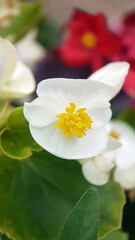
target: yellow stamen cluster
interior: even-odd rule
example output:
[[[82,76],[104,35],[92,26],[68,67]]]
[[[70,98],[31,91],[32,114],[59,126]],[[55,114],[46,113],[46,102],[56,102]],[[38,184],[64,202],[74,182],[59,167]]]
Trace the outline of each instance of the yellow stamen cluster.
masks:
[[[91,129],[91,123],[93,123],[93,122],[87,113],[83,112],[87,110],[86,108],[81,108],[76,111],[75,112],[76,106],[74,103],[70,103],[70,107],[68,107],[64,110],[67,112],[63,113],[61,113],[56,117],[60,118],[60,122],[56,123],[55,126],[57,128],[63,129],[63,134],[67,136],[69,140],[71,137],[71,132],[74,136],[75,135],[80,138],[87,135],[86,134],[87,129]]]
[[[120,134],[114,130],[111,130],[109,134],[110,136],[118,140],[120,139]]]
[[[95,48],[97,43],[96,44],[96,39],[95,35],[91,32],[85,32],[82,36],[82,43],[86,46],[84,47],[91,48]]]

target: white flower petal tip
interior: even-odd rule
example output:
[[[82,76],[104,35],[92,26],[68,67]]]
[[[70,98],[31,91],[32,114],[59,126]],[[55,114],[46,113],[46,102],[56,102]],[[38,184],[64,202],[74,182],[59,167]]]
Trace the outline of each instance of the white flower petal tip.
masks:
[[[91,183],[95,185],[103,185],[107,183],[109,179],[109,171],[107,172],[103,171],[97,166],[95,160],[94,162],[94,158],[92,159],[86,160],[82,166],[82,172],[86,180]]]
[[[17,42],[16,46],[19,57],[19,59],[23,62],[29,67],[32,69],[34,69],[35,65],[44,57],[45,57],[46,53],[45,47],[44,49],[36,40],[37,36],[38,33],[36,29],[33,29],[22,39],[18,42]],[[25,52],[24,50],[25,48]]]
[[[15,70],[17,62],[17,53],[15,48],[10,42],[10,41],[1,37],[0,38],[0,85],[3,81],[4,82],[8,80]]]
[[[118,140],[110,136],[109,137],[109,138],[107,146],[103,153],[107,153],[117,149],[121,147],[122,147],[122,143]]]
[[[1,53],[0,62],[0,70],[1,68],[0,75],[0,98],[3,99],[8,99],[17,98],[29,95],[30,94],[35,90],[35,80],[33,75],[30,69],[22,63],[17,60],[17,57],[16,50],[12,44],[6,39],[0,38],[0,55]]]
[[[66,159],[82,159],[93,157],[104,151],[108,143],[108,135],[104,127],[111,117],[111,114],[109,100],[113,92],[113,88],[102,83],[94,81],[67,79],[51,79],[40,82],[37,89],[38,98],[30,103],[24,103],[24,115],[29,123],[31,133],[36,142],[46,150],[51,153],[59,157]]]
[[[135,165],[133,166],[132,166],[126,169],[120,170],[116,168],[115,172],[114,173],[114,180],[120,184],[122,188],[126,190],[130,190],[134,188],[135,188]]]
[[[129,67],[130,67],[129,63],[125,62],[113,62],[115,63],[110,63],[105,66],[102,68],[98,70],[89,77],[88,80],[93,80],[97,81],[102,82],[113,87],[115,92],[114,93],[113,97],[115,97],[121,89],[123,85],[125,78],[128,73]]]

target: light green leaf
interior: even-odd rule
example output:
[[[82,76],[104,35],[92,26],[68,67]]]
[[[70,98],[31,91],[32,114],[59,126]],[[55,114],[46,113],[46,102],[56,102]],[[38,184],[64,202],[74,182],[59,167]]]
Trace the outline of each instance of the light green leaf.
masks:
[[[5,102],[1,104],[0,107],[0,130],[3,128],[6,123],[7,119],[13,108],[10,104],[9,102]]]
[[[119,114],[117,119],[125,122],[129,124],[133,127],[135,128],[135,109],[131,108],[127,108],[127,109],[123,111]]]
[[[32,151],[40,151],[41,149],[41,147],[35,142],[30,133],[28,123],[24,117],[23,112],[23,108],[21,107],[17,108],[15,108],[10,114],[7,121],[6,126],[1,132],[0,137],[1,148],[4,153],[10,157],[12,157],[18,159],[23,159],[29,157],[32,153]]]
[[[99,217],[100,209],[98,192],[95,187],[91,187],[90,189],[85,192],[85,193],[76,205],[75,207],[67,219],[65,224],[62,230],[59,240],[88,240],[92,239],[93,240],[97,240],[98,227],[99,221]]]
[[[101,238],[107,233],[111,231],[116,229],[121,228],[121,224],[122,218],[123,207],[125,203],[125,196],[123,191],[117,183],[111,181],[107,183],[107,184],[97,188],[99,193],[100,198],[101,210],[100,217],[100,221],[99,232],[98,237]]]
[[[91,186],[83,177],[81,171],[81,166],[76,161],[60,159],[43,150],[43,151],[33,153],[33,155],[23,161],[19,161],[1,154],[0,161],[0,228],[1,232],[6,234],[10,238],[14,240],[58,240],[61,229],[68,215],[85,191]],[[123,194],[121,190],[116,183],[108,183],[107,185],[97,188],[99,194],[101,214],[100,217],[101,221],[100,226],[100,235],[103,235],[112,230],[120,225],[121,215],[121,211],[124,203]]]
[[[41,6],[39,2],[23,2],[21,6],[21,14],[12,19],[11,24],[7,27],[0,28],[0,36],[7,38],[8,38],[14,42],[18,41],[21,38],[38,23],[41,18]]]
[[[114,231],[108,234],[107,236],[102,239],[103,240],[128,240],[128,234],[126,233],[121,232],[123,231],[117,230],[115,231]]]

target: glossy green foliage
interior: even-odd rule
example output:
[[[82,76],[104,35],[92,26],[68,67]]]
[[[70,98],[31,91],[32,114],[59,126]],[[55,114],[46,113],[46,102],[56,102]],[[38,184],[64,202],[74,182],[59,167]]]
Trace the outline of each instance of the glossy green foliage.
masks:
[[[18,159],[23,159],[28,157],[31,156],[32,152],[35,151],[40,151],[41,149],[41,147],[35,142],[30,133],[28,123],[24,117],[23,112],[23,108],[21,107],[17,108],[15,108],[10,114],[4,127],[0,134],[0,142],[1,148],[4,153],[10,157],[12,157]]]
[[[82,197],[76,205],[75,207],[67,219],[60,236],[59,240],[88,240],[92,239],[93,240],[97,240],[98,228],[99,223],[100,205],[99,199],[98,192],[95,187],[91,187]]]
[[[75,161],[60,159],[43,150],[42,151],[33,153],[31,157],[22,161],[19,161],[1,154],[0,163],[0,208],[0,226],[1,232],[5,234],[10,238],[14,240],[58,240],[62,227],[67,217],[77,202],[84,193],[91,185],[84,180],[81,171],[81,166]],[[107,232],[120,227],[122,210],[124,202],[124,198],[123,193],[117,184],[111,182],[106,185],[97,188],[99,196],[100,208],[100,221],[99,232],[98,234],[100,237],[106,234]]]

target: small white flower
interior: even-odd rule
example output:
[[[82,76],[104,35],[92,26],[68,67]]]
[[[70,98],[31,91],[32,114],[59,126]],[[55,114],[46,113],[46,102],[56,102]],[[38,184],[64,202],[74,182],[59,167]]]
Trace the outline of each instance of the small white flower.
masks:
[[[126,62],[113,62],[115,63],[110,63],[105,66],[94,73],[87,79],[90,80],[94,80],[105,83],[106,84],[113,87],[114,89],[114,96],[112,97],[115,97],[121,89],[121,88],[123,85],[125,78],[126,74],[127,75],[129,68],[130,65]]]
[[[115,153],[115,149],[119,148],[121,146],[120,142],[111,137],[109,137],[108,145],[107,146],[105,150],[100,154],[92,158],[89,158],[85,160],[79,160],[80,164],[82,164],[82,172],[87,181],[93,184],[98,185],[102,185],[108,182],[110,174],[110,170],[115,166],[115,160],[116,158]]]
[[[112,139],[117,142],[110,142],[109,146],[103,153],[99,155],[94,158],[92,158],[85,160],[79,161],[82,165],[82,171],[85,178],[90,182],[97,185],[101,185],[106,183],[108,181],[110,173],[111,168],[115,166],[114,173],[114,181],[118,182],[124,189],[131,189],[135,187],[135,131],[132,127],[127,124],[120,121],[112,121],[106,125],[107,132],[113,137]],[[121,144],[121,146],[119,149],[119,143],[115,139],[115,138],[119,140]]]
[[[35,80],[33,75],[30,69],[17,59],[17,55],[15,47],[6,39],[0,38],[0,99],[9,99],[21,97],[28,95],[34,91],[35,87]]]
[[[114,173],[114,179],[117,183],[118,181],[122,187],[127,190],[130,189],[135,188],[135,130],[129,125],[120,121],[113,121],[108,124],[107,127],[107,131],[114,131],[119,135],[119,139],[122,144],[122,147],[121,147],[115,151],[116,157],[115,161],[116,167]]]
[[[17,52],[18,50],[19,59],[20,59],[28,66],[32,69],[34,68],[35,64],[39,61],[44,57],[45,57],[46,53],[45,49],[36,41],[37,33],[36,29],[32,29],[27,35],[16,44]]]

